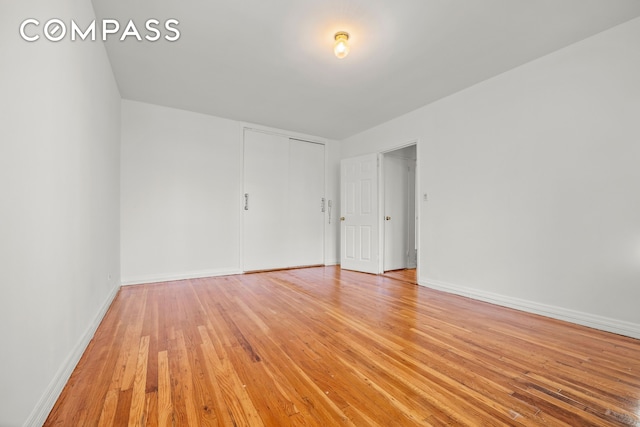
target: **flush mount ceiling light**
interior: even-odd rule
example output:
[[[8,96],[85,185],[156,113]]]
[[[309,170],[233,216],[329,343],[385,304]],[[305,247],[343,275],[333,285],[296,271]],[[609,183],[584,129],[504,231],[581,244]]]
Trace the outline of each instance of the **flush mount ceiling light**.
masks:
[[[337,58],[341,59],[346,57],[350,50],[348,43],[349,35],[346,31],[339,31],[334,35],[335,41],[334,48],[334,52]]]

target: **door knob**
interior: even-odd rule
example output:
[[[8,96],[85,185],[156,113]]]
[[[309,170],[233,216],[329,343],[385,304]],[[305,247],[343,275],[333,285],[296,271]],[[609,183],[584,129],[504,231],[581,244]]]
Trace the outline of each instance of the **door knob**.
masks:
[[[345,221],[345,217],[340,217],[341,222],[342,221]]]
[[[391,216],[386,216],[386,218],[384,218],[388,221],[391,220]]]

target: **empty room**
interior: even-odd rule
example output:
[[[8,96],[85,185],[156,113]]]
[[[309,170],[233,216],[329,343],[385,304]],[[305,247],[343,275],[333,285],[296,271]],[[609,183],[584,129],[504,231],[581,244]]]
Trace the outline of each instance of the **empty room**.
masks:
[[[4,0],[0,4],[0,265],[0,426],[520,426],[640,426],[640,2],[636,0],[330,0],[246,1]]]

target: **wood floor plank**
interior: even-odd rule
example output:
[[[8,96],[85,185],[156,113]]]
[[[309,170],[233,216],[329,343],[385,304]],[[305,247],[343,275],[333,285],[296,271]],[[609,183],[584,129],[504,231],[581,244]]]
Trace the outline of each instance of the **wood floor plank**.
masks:
[[[108,427],[114,425],[114,421],[118,404],[118,400],[119,390],[110,390],[105,398],[103,405],[103,408],[98,421],[98,427]]]
[[[231,411],[227,409],[227,406],[217,379],[216,372],[220,363],[221,358],[227,357],[225,353],[221,353],[221,350],[216,351],[211,336],[216,336],[213,332],[212,328],[205,328],[201,325],[199,329],[202,339],[202,348],[205,359],[205,363],[213,400],[213,409],[218,421],[218,425],[222,426],[231,425],[235,425],[235,421],[233,420]]]
[[[146,397],[145,390],[148,362],[147,364],[149,347],[149,336],[145,336],[140,339],[139,349],[137,357],[137,362],[134,380],[128,426],[145,426],[147,415],[145,411],[146,407]]]
[[[200,418],[198,408],[196,408],[196,401],[193,372],[191,364],[189,362],[188,351],[186,347],[184,336],[182,330],[176,331],[177,356],[181,382],[181,394],[184,401],[186,412],[186,419],[189,426],[200,426]]]
[[[158,395],[157,391],[155,391],[146,393],[145,400],[145,408],[144,412],[146,425],[153,426],[159,425],[158,416]]]
[[[171,383],[167,350],[164,350],[158,353],[158,397],[157,412],[158,426],[162,427],[171,426],[173,423],[173,408],[171,400]]]
[[[123,349],[125,353],[124,362],[124,370],[120,379],[120,389],[125,390],[133,387],[137,366],[139,350],[138,344],[141,337],[145,311],[147,306],[147,291],[145,288],[139,297],[139,305],[136,316],[128,326],[130,332],[126,337],[127,340],[123,343]]]
[[[336,267],[316,267],[233,276],[197,279],[127,287],[121,289],[47,419],[45,426],[89,425],[108,426],[140,425],[157,426],[418,426],[640,426],[640,341],[416,286],[414,271],[398,271],[379,276],[341,270]]]
[[[117,405],[113,423],[114,426],[123,426],[128,425],[133,391],[131,387],[126,390],[119,390],[118,393]],[[70,423],[67,425],[76,425],[78,424]]]

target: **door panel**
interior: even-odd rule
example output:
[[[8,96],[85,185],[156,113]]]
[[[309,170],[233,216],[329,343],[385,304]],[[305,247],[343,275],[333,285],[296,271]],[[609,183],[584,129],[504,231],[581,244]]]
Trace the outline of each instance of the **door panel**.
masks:
[[[363,260],[372,261],[373,257],[371,245],[372,236],[373,232],[372,227],[368,226],[360,226],[360,241],[359,246],[361,250],[360,257]]]
[[[324,145],[291,139],[289,143],[289,191],[290,203],[288,223],[289,243],[289,266],[303,266],[324,264],[324,209],[323,205],[324,189]]]
[[[344,226],[345,234],[344,238],[345,240],[343,257],[347,258],[347,259],[351,260],[355,259],[356,243],[355,244],[356,232],[356,227],[352,226]]]
[[[345,211],[345,214],[350,215],[355,215],[356,211],[355,201],[356,197],[356,182],[346,182],[346,197],[347,203]],[[349,172],[349,176],[353,176],[353,172]]]
[[[244,212],[243,247],[243,270],[248,271],[281,268],[288,266],[288,248],[286,236],[288,228],[286,213],[288,209],[289,173],[289,139],[283,136],[245,130],[244,139],[244,190],[247,201]]]
[[[378,254],[378,169],[378,154],[371,154],[341,161],[341,268],[377,274],[380,273]]]

